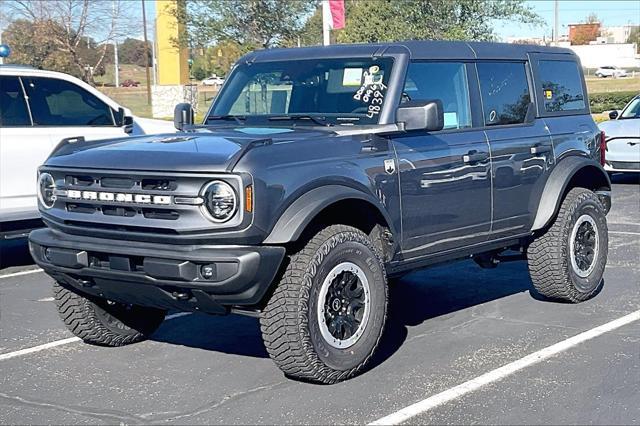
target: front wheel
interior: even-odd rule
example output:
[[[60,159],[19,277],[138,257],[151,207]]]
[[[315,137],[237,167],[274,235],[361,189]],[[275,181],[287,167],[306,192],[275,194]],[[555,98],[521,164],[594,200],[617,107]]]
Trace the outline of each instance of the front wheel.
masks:
[[[379,343],[383,330],[387,312],[387,284],[383,262],[368,236],[358,229],[342,225],[332,225],[322,230],[312,237],[302,249],[292,255],[280,281],[263,312],[261,319],[261,328],[266,349],[273,360],[286,375],[300,379],[327,384],[341,381],[351,377],[363,370]]]
[[[572,188],[566,196],[555,219],[549,228],[529,245],[527,252],[528,264],[532,282],[537,292],[546,297],[575,303],[590,299],[600,290],[608,252],[608,230],[604,208],[594,192],[583,188]]]
[[[70,331],[85,342],[96,345],[116,347],[138,342],[145,339],[157,329],[163,321],[166,313],[164,310],[133,305],[127,305],[97,298],[90,298],[80,294],[56,282],[54,286],[54,296],[60,317]]]

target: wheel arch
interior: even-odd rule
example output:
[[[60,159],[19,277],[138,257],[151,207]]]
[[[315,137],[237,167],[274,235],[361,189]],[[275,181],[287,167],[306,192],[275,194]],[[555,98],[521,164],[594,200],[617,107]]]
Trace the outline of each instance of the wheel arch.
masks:
[[[281,215],[265,240],[263,244],[286,244],[297,241],[310,225],[323,222],[353,226],[366,232],[370,232],[372,227],[379,225],[388,229],[393,236],[397,235],[391,219],[386,211],[381,205],[380,201],[371,195],[351,187],[340,185],[331,184],[312,189],[295,200]]]
[[[607,199],[605,203],[607,210],[610,205],[610,199],[611,183],[608,175],[599,163],[585,157],[571,156],[558,162],[551,173],[545,185],[538,207],[532,229],[534,231],[544,228],[557,213],[561,203],[569,190],[575,187],[581,187],[592,190],[598,193],[602,200]]]

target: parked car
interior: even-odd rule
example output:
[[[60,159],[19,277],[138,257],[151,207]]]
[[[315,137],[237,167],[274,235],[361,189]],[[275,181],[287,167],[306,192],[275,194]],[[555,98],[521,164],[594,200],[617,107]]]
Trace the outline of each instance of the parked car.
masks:
[[[435,264],[472,257],[481,267],[492,268],[507,260],[527,260],[532,283],[541,296],[574,303],[593,298],[602,287],[608,247],[607,215],[611,201],[611,183],[601,164],[604,141],[590,113],[580,59],[569,49],[529,45],[425,41],[264,50],[247,54],[240,60],[200,126],[192,126],[192,111],[188,103],[176,106],[175,123],[181,133],[102,142],[99,146],[82,143],[61,146],[39,170],[39,206],[49,228],[31,232],[29,240],[34,259],[55,280],[54,293],[62,320],[75,335],[94,345],[119,346],[143,340],[159,327],[168,309],[224,315],[231,313],[259,316],[266,351],[287,376],[329,384],[353,377],[365,369],[380,341],[388,313],[388,279]]]
[[[224,79],[214,74],[214,75],[211,76],[201,81],[202,85],[209,86],[220,86],[224,83]]]
[[[122,87],[137,87],[141,84],[140,83],[139,81],[135,81],[130,79],[126,79],[119,85]]]
[[[39,223],[40,215],[37,208],[36,185],[37,167],[42,164],[54,148],[63,138],[82,137],[86,140],[92,140],[173,131],[172,125],[168,121],[145,119],[133,116],[130,110],[121,106],[93,87],[67,74],[13,65],[0,65],[0,228],[0,239],[24,235],[24,228]]]
[[[607,145],[605,169],[609,172],[640,172],[640,93],[630,101],[622,111],[612,111],[609,113],[610,121],[606,121],[599,124],[600,129],[605,132]]]
[[[597,77],[603,78],[612,77],[616,78],[621,77],[628,77],[627,71],[618,67],[614,66],[604,66],[597,69],[595,73],[596,78]]]

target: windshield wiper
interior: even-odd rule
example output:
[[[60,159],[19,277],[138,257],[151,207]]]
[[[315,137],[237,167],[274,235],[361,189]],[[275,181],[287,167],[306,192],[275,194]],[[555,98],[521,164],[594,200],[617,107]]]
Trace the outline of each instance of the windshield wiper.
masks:
[[[317,124],[323,126],[330,126],[333,124],[328,123],[325,117],[320,116],[304,115],[285,115],[281,116],[273,116],[268,118],[269,121],[283,121],[304,120],[308,120],[312,121]]]
[[[208,116],[206,122],[208,123],[209,121],[218,120],[230,121],[232,120],[237,122],[237,123],[242,125],[246,119],[246,117],[245,116],[235,115],[214,115],[212,116]]]

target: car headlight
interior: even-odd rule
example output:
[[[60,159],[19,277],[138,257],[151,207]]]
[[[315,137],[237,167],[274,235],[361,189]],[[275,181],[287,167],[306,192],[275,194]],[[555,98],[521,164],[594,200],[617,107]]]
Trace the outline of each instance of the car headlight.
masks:
[[[56,199],[55,190],[55,181],[53,177],[48,173],[41,173],[38,179],[38,198],[40,202],[44,208],[48,209],[52,208],[54,204]]]
[[[232,186],[225,182],[216,180],[209,183],[203,188],[202,195],[204,199],[204,207],[208,213],[209,219],[215,222],[225,222],[234,216],[238,205],[238,198],[236,193]]]

